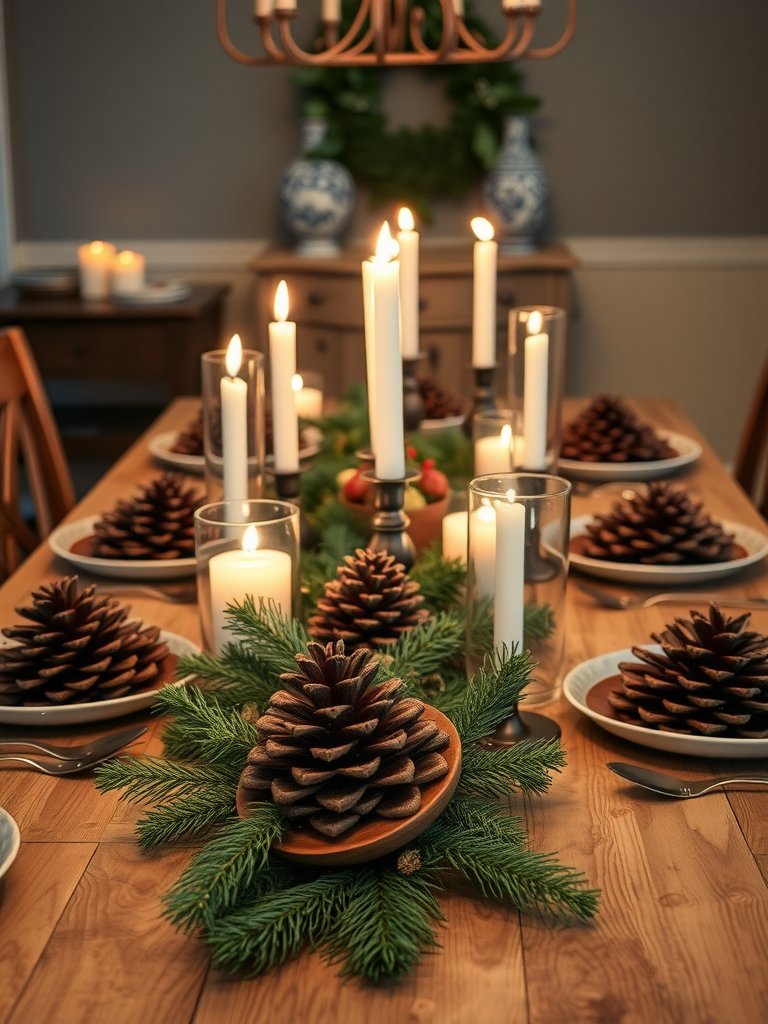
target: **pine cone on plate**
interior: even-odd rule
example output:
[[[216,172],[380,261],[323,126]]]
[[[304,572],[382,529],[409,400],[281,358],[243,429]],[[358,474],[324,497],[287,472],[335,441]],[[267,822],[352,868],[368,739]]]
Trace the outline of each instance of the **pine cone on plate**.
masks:
[[[424,418],[428,420],[438,420],[457,416],[462,414],[462,404],[457,398],[428,378],[419,378],[418,383],[419,392],[425,409]]]
[[[563,428],[561,444],[561,457],[586,462],[600,462],[617,463],[661,460],[675,457],[678,453],[650,425],[639,422],[636,416],[620,398],[608,395],[599,395],[572,421]]]
[[[716,604],[712,604],[706,615],[694,610],[690,620],[678,618],[661,633],[651,635],[664,651],[660,655],[635,646],[631,651],[640,662],[620,662],[621,688],[608,696],[609,702],[621,721],[661,731],[706,736],[768,738],[768,637],[746,629],[750,613],[731,618],[724,615]]]
[[[379,666],[370,651],[358,650],[347,656],[343,640],[325,645],[309,642],[306,654],[296,655],[298,671],[281,675],[282,688],[273,694],[264,715],[255,723],[261,738],[249,755],[240,782],[249,800],[271,799],[289,820],[308,823],[318,833],[333,838],[342,835],[370,814],[389,819],[408,818],[421,808],[421,786],[445,776],[449,766],[440,752],[448,746],[450,738],[425,716],[422,702],[404,696],[400,679],[375,682]]]
[[[348,555],[337,571],[337,578],[326,583],[324,596],[318,600],[316,613],[310,617],[308,624],[309,633],[317,642],[326,643],[342,638],[350,652],[360,648],[382,648],[394,643],[406,632],[429,618],[429,612],[422,607],[424,598],[419,592],[419,584],[409,578],[404,566],[388,553],[357,549],[354,556]]]
[[[204,456],[204,437],[203,412],[202,407],[195,418],[181,431],[177,435],[171,450],[176,453],[193,456]]]
[[[94,553],[96,557],[122,559],[169,560],[194,557],[194,511],[205,501],[202,493],[186,484],[182,474],[168,472],[139,488],[135,498],[118,501],[113,511],[102,516],[96,523]]]
[[[705,513],[701,502],[693,501],[683,488],[676,488],[666,482],[650,482],[646,492],[615,503],[610,514],[594,515],[594,521],[586,525],[587,536],[582,552],[594,559],[651,565],[689,565],[721,562],[732,558],[734,535],[725,533],[722,526]]]
[[[68,577],[43,586],[32,594],[32,604],[15,610],[29,623],[6,628],[1,632],[16,645],[0,648],[0,705],[23,706],[56,706],[112,699],[153,686],[159,679],[163,660],[168,654],[167,644],[160,640],[159,628],[143,628],[138,621],[127,621],[128,609],[120,606],[114,598],[96,595],[94,584],[80,590],[77,577]]]

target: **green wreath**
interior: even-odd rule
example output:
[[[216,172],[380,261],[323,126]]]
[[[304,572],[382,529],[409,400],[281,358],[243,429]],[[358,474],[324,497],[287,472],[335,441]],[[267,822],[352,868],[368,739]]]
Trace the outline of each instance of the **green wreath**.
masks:
[[[505,116],[535,111],[541,101],[523,93],[522,76],[512,62],[484,64],[436,65],[428,73],[440,76],[452,108],[447,125],[426,124],[417,129],[406,127],[390,130],[382,106],[383,85],[392,69],[375,67],[357,68],[305,67],[293,75],[303,94],[302,112],[306,116],[322,116],[328,123],[327,135],[310,156],[335,158],[347,167],[356,181],[369,189],[372,202],[402,201],[413,206],[424,221],[430,219],[432,201],[439,198],[461,198],[494,165],[499,150]],[[440,36],[441,12],[440,0],[419,0],[425,12],[424,37],[429,46],[436,46]],[[495,45],[493,34],[467,3],[465,7],[465,25],[475,36]],[[341,32],[350,24],[357,0],[343,0]]]

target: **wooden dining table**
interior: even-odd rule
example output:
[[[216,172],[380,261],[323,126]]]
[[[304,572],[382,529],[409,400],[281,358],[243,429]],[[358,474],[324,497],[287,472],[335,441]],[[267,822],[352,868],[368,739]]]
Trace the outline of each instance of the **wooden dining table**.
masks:
[[[197,849],[183,844],[148,854],[138,851],[133,829],[141,808],[96,791],[91,773],[55,779],[25,769],[0,771],[0,804],[19,822],[21,851],[0,885],[0,1021],[21,1024],[92,1022],[151,1024],[246,1022],[334,1024],[464,1024],[470,1022],[730,1024],[764,1024],[768,1019],[768,788],[735,788],[686,801],[650,794],[616,777],[605,764],[618,759],[697,779],[735,769],[768,772],[768,760],[731,762],[663,753],[610,735],[559,698],[540,710],[560,723],[567,762],[546,796],[515,799],[512,810],[525,817],[533,850],[554,852],[602,892],[599,913],[590,924],[564,925],[457,892],[440,899],[447,919],[439,950],[429,953],[405,981],[374,987],[339,979],[334,969],[309,952],[260,978],[231,976],[211,967],[203,941],[176,931],[161,914],[161,899]],[[659,605],[638,612],[602,609],[575,587],[573,573],[568,585],[565,671],[593,656],[643,642],[689,605]],[[704,454],[679,480],[702,496],[711,514],[767,532],[768,528],[691,422],[668,400],[644,400],[634,404],[651,423],[700,440]],[[146,444],[150,436],[177,428],[192,420],[198,400],[178,398],[70,514],[70,520],[105,511],[155,472]],[[0,623],[10,624],[37,585],[73,571],[42,545],[0,590]],[[143,620],[199,642],[198,609],[137,595],[129,603]],[[46,731],[50,738],[74,742],[142,720],[150,727],[130,752],[159,753],[162,720],[146,713],[108,722]],[[764,561],[705,589],[722,594],[768,596],[768,563]],[[573,516],[608,506],[615,493],[573,498]],[[752,627],[768,634],[768,609],[752,613]]]

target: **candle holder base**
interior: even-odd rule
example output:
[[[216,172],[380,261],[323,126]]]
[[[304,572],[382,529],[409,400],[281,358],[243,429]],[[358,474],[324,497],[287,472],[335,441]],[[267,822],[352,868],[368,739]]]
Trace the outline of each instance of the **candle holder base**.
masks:
[[[375,455],[372,449],[369,447],[356,450],[354,454],[363,467],[367,467],[371,470],[373,470],[375,463]]]
[[[560,737],[561,731],[557,722],[542,715],[531,713],[520,713],[516,708],[514,713],[499,724],[493,733],[479,741],[480,746],[489,750],[506,748],[514,745],[521,741],[543,739],[556,739]]]
[[[483,411],[491,411],[495,409],[495,375],[498,364],[488,367],[472,367],[474,379],[474,386],[472,406],[463,424],[464,433],[468,436],[472,437],[472,430],[473,416],[477,413]]]
[[[412,357],[403,357],[403,406],[404,426],[407,432],[417,430],[425,417],[425,408],[420,392],[416,371],[419,364],[424,362],[428,357],[424,352]]]
[[[294,472],[279,472],[275,470],[273,464],[267,467],[267,472],[274,478],[275,491],[279,499],[291,503],[299,508],[300,547],[304,550],[311,549],[317,545],[319,538],[317,532],[312,526],[301,508],[300,493],[300,486],[301,474],[310,467],[303,467]]]
[[[403,509],[406,485],[419,477],[418,473],[407,474],[404,478],[393,480],[384,480],[377,477],[374,470],[363,471],[363,478],[376,486],[375,511],[371,521],[373,531],[367,546],[374,551],[385,551],[392,555],[407,569],[412,568],[416,558],[416,547],[406,531],[411,522]]]

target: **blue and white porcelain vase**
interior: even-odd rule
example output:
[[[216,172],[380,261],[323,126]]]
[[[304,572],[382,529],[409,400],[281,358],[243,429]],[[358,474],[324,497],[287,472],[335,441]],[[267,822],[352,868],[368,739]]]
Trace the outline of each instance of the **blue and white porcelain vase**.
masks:
[[[326,257],[335,255],[340,251],[339,238],[349,223],[355,205],[355,185],[349,171],[337,161],[323,158],[310,158],[305,155],[291,163],[283,176],[280,189],[280,208],[283,221],[297,242],[295,250],[300,255],[315,257]],[[320,144],[328,127],[323,117],[308,117],[302,123],[302,153],[307,154]]]
[[[547,219],[549,198],[548,178],[546,172],[530,146],[528,118],[524,116],[509,116],[505,122],[503,140],[497,165],[486,180],[484,188],[485,202],[501,234],[500,248],[502,253],[513,255],[530,253],[535,250],[538,237]]]

